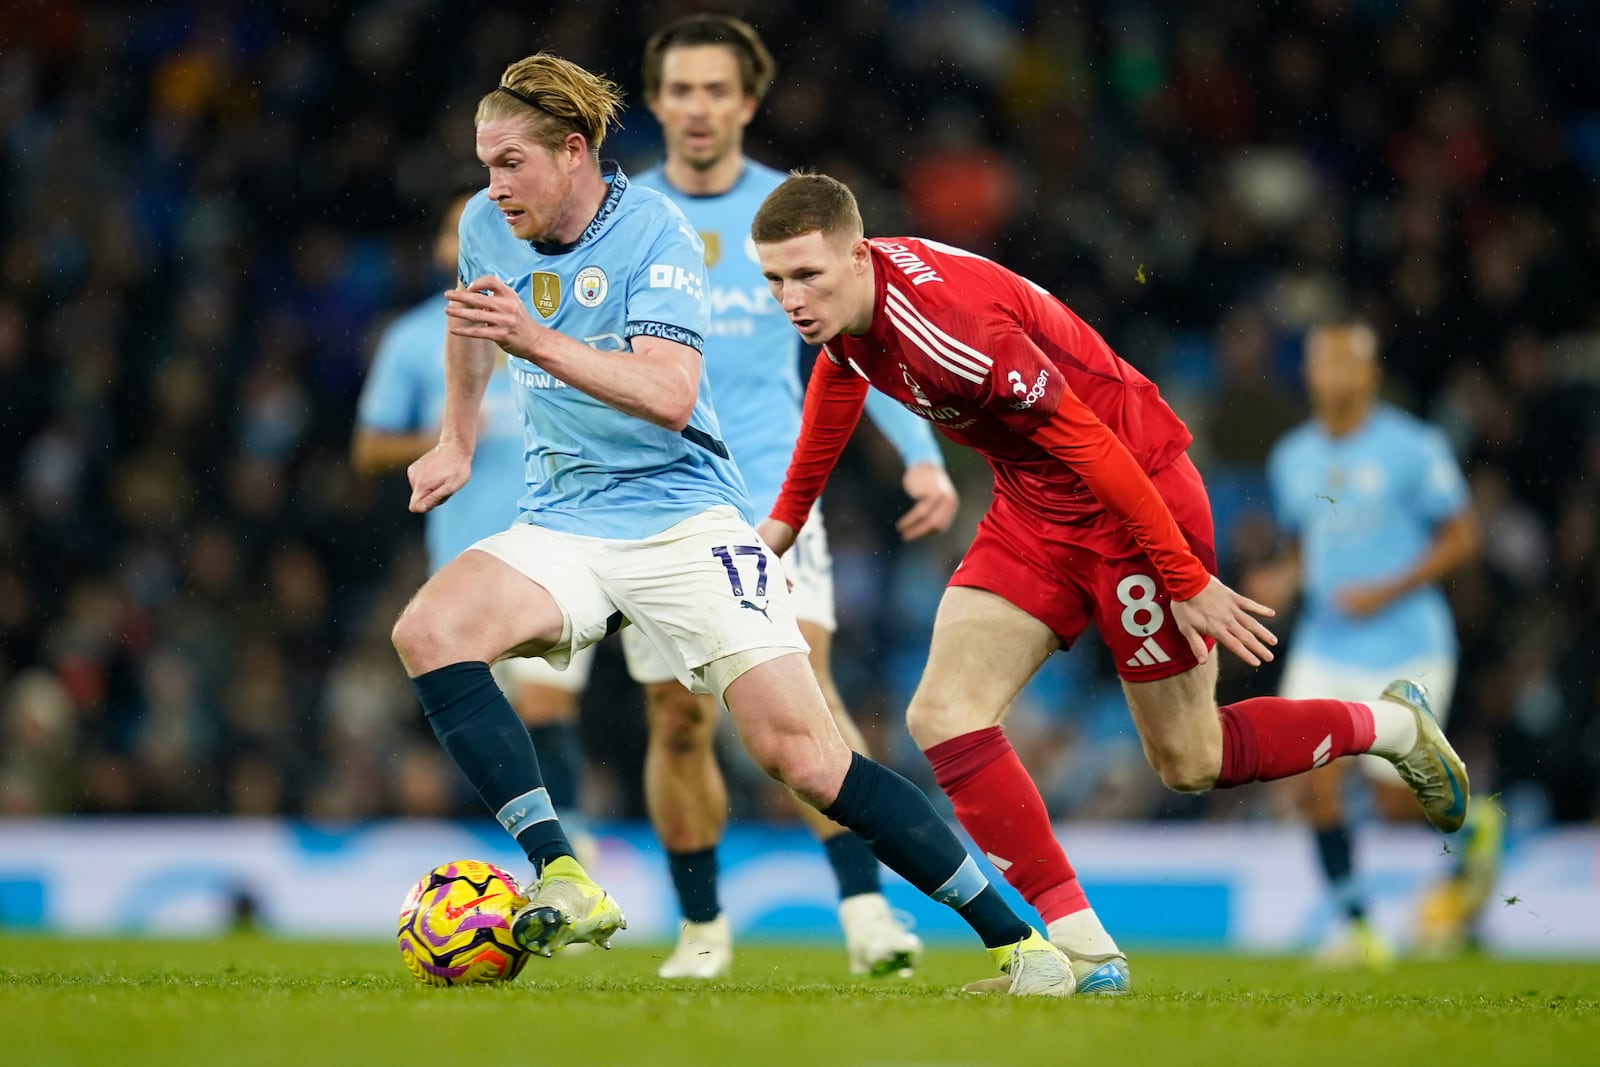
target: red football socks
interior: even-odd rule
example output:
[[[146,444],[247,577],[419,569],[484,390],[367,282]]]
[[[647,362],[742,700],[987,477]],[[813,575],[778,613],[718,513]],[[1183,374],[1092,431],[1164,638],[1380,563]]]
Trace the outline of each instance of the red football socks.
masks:
[[[1259,697],[1219,708],[1223,735],[1222,764],[1216,787],[1227,788],[1250,782],[1272,780],[1299,774],[1345,755],[1370,751],[1376,737],[1372,710],[1363,704],[1329,699],[1294,700],[1277,697]]]
[[[999,726],[968,733],[930,747],[924,754],[932,766],[938,784],[951,800],[958,820],[985,855],[1047,923],[1089,907],[1074,870],[1056,838],[1042,797]]]

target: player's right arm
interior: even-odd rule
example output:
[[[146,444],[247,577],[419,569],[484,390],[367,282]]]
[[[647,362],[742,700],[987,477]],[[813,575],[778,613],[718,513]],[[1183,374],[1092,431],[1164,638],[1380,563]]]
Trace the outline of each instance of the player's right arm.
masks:
[[[780,556],[792,545],[861,417],[869,387],[868,382],[836,363],[826,348],[816,362],[805,394],[801,426],[782,489],[769,517],[757,528],[763,539]]]
[[[444,502],[469,480],[476,441],[482,399],[499,354],[491,341],[458,334],[453,330],[446,333],[445,348],[446,397],[437,443],[407,468],[412,490],[410,511],[424,513]]]

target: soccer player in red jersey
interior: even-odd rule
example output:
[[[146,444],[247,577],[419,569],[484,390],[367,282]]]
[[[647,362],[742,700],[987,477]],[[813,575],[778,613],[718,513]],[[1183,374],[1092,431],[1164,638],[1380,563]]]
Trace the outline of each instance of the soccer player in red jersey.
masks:
[[[982,454],[994,472],[994,501],[940,603],[925,671],[907,712],[907,724],[970,836],[1046,921],[1051,939],[1073,959],[1080,993],[1127,989],[1127,960],[1095,916],[1054,833],[1043,800],[999,727],[1013,699],[1051,652],[1070,645],[1093,621],[1113,654],[1147,758],[1168,787],[1190,793],[1295,775],[1346,755],[1371,752],[1392,760],[1436,827],[1452,833],[1464,819],[1468,785],[1465,768],[1435,723],[1422,687],[1400,679],[1369,702],[1257,698],[1217,707],[1215,643],[1256,667],[1278,641],[1260,620],[1273,610],[1233,591],[1217,578],[1212,521],[1204,484],[1186,452],[1192,436],[1147,378],[1113,352],[1092,328],[1042,288],[987,259],[930,240],[865,237],[855,198],[843,184],[820,174],[795,174],[768,196],[751,225],[765,278],[803,340],[825,346],[807,390],[802,429],[781,495],[760,533],[779,554],[788,548],[835,464],[871,385],[933,422],[949,438]]]

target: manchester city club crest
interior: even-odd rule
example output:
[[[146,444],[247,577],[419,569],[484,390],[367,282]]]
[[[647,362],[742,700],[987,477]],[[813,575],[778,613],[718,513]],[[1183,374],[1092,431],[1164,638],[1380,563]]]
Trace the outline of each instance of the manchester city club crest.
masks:
[[[547,319],[553,316],[558,309],[561,301],[561,281],[559,275],[549,272],[534,272],[531,276],[531,304],[542,317]]]
[[[708,268],[715,267],[722,255],[720,235],[714,232],[700,231],[699,235],[704,245],[704,262]]]
[[[608,289],[608,279],[601,267],[590,265],[580,270],[575,278],[575,297],[578,303],[586,308],[595,308],[605,299]]]

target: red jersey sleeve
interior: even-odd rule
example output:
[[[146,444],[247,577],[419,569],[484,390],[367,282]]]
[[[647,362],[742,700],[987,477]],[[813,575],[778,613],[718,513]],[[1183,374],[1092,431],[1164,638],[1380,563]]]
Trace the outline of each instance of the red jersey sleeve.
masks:
[[[805,394],[801,426],[782,489],[769,517],[798,530],[803,526],[862,414],[869,386],[866,381],[838,364],[825,347],[814,366]]]
[[[1014,322],[997,324],[984,346],[993,361],[983,402],[985,410],[1065,463],[1078,474],[1095,498],[1124,525],[1157,569],[1170,596],[1187,601],[1206,587],[1211,575],[1192,551],[1159,492],[1128,448],[1067,385],[1064,375]]]

